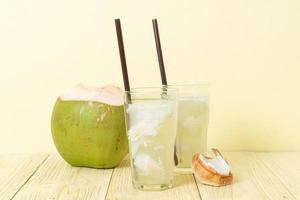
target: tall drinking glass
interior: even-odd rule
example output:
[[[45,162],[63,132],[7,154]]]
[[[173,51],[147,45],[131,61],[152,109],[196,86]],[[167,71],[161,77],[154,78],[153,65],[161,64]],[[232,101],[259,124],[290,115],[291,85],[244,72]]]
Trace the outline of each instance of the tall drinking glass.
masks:
[[[209,84],[200,84],[198,85],[174,85],[169,87],[173,87],[179,89],[178,117],[178,125],[177,130],[175,160],[177,171],[182,172],[186,171],[189,172],[191,171],[192,158],[195,153],[201,153],[205,154],[207,149],[207,132],[209,117]]]
[[[134,187],[143,190],[164,190],[172,187],[174,164],[174,148],[176,135],[177,121],[177,107],[178,89],[158,88],[141,88],[133,89],[129,92],[125,92],[125,102],[126,124],[131,161],[132,181]]]

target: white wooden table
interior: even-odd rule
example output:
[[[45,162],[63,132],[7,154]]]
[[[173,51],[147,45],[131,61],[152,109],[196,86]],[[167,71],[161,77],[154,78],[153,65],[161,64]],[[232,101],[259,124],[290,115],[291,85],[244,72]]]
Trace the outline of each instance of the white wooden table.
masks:
[[[266,199],[300,199],[300,152],[288,153],[259,153],[237,152],[228,152],[223,154],[229,162],[234,174],[234,182],[232,185],[223,187],[215,187],[205,186],[196,182],[193,175],[175,175],[174,188],[160,192],[143,192],[132,188],[128,158],[123,160],[119,167],[107,170],[71,167],[57,155],[0,155],[0,200],[26,200],[70,200],[85,199],[102,200],[106,199],[111,200],[168,200],[196,200],[247,199],[251,200]]]

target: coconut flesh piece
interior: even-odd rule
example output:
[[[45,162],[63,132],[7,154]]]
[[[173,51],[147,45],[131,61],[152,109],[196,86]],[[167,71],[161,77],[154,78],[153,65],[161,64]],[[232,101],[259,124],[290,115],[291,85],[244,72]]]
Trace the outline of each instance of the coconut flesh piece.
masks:
[[[208,167],[213,168],[216,172],[220,174],[220,175],[227,176],[229,175],[230,171],[229,165],[227,163],[221,156],[219,153],[219,152],[216,153],[218,154],[214,157],[210,159],[205,157],[201,154],[200,153],[199,158],[206,167]]]
[[[224,159],[221,154],[217,149],[212,149],[212,150],[215,155],[213,158],[204,156],[200,154],[195,154],[193,157],[193,163],[192,167],[196,178],[202,183],[208,185],[216,186],[220,186],[227,185],[232,183],[233,177],[230,168],[228,164]]]
[[[123,104],[123,93],[121,89],[117,87],[113,86],[107,86],[99,88],[97,87],[85,87],[84,85],[80,84],[68,90],[63,94],[60,96],[61,100],[66,101],[93,101],[103,103],[114,106],[122,106]]]

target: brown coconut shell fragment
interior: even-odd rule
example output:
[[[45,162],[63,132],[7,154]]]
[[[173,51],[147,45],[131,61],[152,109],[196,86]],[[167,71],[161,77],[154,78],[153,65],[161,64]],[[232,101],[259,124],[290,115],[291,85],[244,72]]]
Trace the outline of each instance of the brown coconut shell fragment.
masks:
[[[193,172],[196,178],[200,183],[213,186],[223,186],[231,184],[233,180],[233,176],[231,172],[231,170],[228,175],[223,175],[219,173],[213,168],[209,166],[202,162],[198,153],[193,156],[192,165]],[[217,149],[212,149],[212,151],[216,157],[219,154],[226,163],[228,164],[221,154]],[[211,157],[203,156],[207,159],[213,159],[213,157]]]

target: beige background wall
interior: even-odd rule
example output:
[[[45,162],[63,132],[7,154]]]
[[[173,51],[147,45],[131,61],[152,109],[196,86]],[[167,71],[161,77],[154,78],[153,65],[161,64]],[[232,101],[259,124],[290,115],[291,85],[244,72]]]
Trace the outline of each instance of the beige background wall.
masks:
[[[84,1],[64,0],[8,0],[0,0],[0,83],[1,103],[0,126],[0,153],[15,152],[42,152],[55,151],[51,138],[50,127],[51,110],[57,96],[67,88],[79,83],[95,86],[110,84],[123,86],[113,18],[121,17],[124,37],[131,84],[136,87],[158,85],[160,81],[151,22],[151,18],[158,17],[168,79],[170,83],[188,83],[208,81],[212,84],[211,119],[209,130],[209,145],[227,150],[300,150],[300,77],[300,0],[271,0],[263,1],[231,0],[225,1],[209,0],[164,1],[154,0],[148,1],[134,0],[118,1],[88,0]]]

